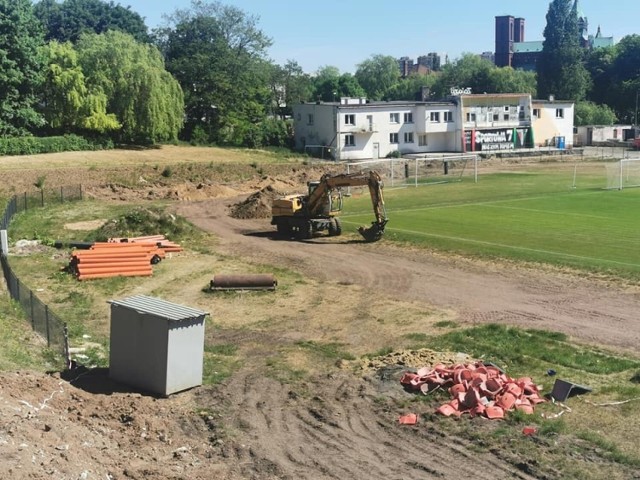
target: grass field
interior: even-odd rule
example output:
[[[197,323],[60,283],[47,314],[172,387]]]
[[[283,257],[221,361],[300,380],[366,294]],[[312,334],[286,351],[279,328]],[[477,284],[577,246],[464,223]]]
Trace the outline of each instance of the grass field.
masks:
[[[640,234],[640,223],[637,218],[640,201],[640,189],[606,190],[605,165],[596,163],[581,163],[575,169],[574,186],[574,164],[520,165],[480,174],[478,183],[467,177],[460,182],[385,190],[385,199],[389,219],[386,238],[464,254],[545,263],[603,273],[611,273],[635,281],[640,279],[640,250],[636,247]],[[368,195],[355,195],[345,202],[344,224],[368,224],[372,218]]]

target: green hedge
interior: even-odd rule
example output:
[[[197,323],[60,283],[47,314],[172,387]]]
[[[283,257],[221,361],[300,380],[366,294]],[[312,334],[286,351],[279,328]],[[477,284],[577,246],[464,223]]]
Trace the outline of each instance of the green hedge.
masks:
[[[107,139],[94,140],[75,135],[67,135],[63,136],[39,137],[0,137],[0,155],[23,155],[72,151],[79,151],[109,149],[114,148],[114,144],[111,140]]]

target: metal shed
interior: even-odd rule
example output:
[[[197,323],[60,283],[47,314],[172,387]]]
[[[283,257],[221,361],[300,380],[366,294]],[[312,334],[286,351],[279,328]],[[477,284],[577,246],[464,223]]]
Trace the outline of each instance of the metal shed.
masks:
[[[144,295],[138,295],[119,300],[111,300],[111,321],[109,375],[113,380],[150,392],[166,396],[202,384],[204,344],[204,331],[206,312]]]

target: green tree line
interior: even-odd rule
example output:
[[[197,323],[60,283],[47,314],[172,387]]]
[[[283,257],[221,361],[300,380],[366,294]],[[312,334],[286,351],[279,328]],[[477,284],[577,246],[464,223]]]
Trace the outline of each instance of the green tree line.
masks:
[[[0,134],[5,137],[30,135],[45,136],[74,134],[89,138],[106,138],[118,143],[145,144],[183,140],[198,144],[214,144],[253,147],[290,145],[292,105],[306,101],[336,101],[345,96],[382,100],[443,99],[453,87],[470,87],[474,93],[529,93],[542,99],[552,93],[559,99],[576,101],[576,123],[635,122],[635,101],[640,90],[640,36],[626,36],[616,46],[588,51],[578,45],[577,16],[571,0],[553,0],[548,9],[543,53],[538,66],[538,74],[497,66],[470,53],[427,74],[401,76],[397,58],[376,54],[358,64],[354,74],[341,72],[329,64],[308,75],[293,58],[280,66],[267,57],[272,41],[260,28],[256,17],[237,8],[217,1],[192,0],[190,7],[166,15],[164,25],[150,32],[139,14],[110,0],[0,0]]]

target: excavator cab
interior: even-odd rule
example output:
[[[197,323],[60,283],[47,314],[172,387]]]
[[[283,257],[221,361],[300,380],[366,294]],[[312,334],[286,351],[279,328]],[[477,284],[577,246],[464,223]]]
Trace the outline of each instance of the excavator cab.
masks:
[[[317,210],[320,215],[327,217],[336,216],[343,210],[343,196],[340,188],[336,189],[329,189],[324,192],[322,197],[320,200],[321,203]],[[321,183],[318,181],[308,182],[308,194],[307,198],[311,198],[314,192]]]

